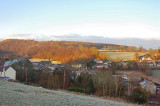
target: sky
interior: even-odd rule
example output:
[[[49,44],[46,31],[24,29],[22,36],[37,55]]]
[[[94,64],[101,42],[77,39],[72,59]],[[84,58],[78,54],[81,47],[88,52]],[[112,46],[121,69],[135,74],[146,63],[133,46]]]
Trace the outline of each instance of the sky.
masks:
[[[86,37],[86,36],[90,36],[116,38],[132,38],[151,39],[155,39],[160,40],[160,0],[0,0],[0,39],[11,38],[28,38],[27,35],[32,35],[31,37],[36,39],[38,36],[42,39],[46,37],[50,40],[54,40],[53,36],[57,36],[78,35]]]

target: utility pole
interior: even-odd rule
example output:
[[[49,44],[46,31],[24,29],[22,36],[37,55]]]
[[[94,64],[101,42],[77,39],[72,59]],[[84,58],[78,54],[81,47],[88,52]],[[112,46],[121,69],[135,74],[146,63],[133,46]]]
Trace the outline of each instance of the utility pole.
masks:
[[[27,83],[27,66],[26,68],[26,85]]]
[[[130,80],[128,78],[128,97],[130,94]]]
[[[63,89],[65,89],[65,69],[63,69],[64,71],[64,80],[63,85]]]

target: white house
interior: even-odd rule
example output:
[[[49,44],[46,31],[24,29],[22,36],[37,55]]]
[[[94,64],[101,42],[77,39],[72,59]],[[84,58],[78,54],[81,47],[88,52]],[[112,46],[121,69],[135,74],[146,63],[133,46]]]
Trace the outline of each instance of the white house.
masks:
[[[16,71],[10,66],[6,66],[8,67],[0,67],[0,77],[3,78],[8,77],[8,79],[11,79],[16,80]]]
[[[103,61],[102,60],[98,60],[94,59],[94,62],[99,63],[103,63]]]
[[[151,61],[153,60],[149,57],[142,57],[140,60],[140,62],[147,61]]]
[[[156,94],[156,85],[150,80],[145,80],[139,83],[141,87],[142,88],[151,93],[152,94]]]

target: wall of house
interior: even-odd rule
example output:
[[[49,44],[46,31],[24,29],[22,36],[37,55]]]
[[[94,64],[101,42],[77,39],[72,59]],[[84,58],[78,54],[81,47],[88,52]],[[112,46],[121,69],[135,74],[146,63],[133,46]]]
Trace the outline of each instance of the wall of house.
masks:
[[[11,67],[9,67],[5,72],[5,76],[10,78],[11,79],[17,80],[16,79],[16,71]]]
[[[5,72],[3,71],[1,72],[0,73],[0,77],[5,77]]]
[[[0,77],[4,77],[4,72],[0,72]]]
[[[145,87],[146,91],[150,92],[152,94],[156,94],[156,85],[152,84],[154,83],[150,83]]]

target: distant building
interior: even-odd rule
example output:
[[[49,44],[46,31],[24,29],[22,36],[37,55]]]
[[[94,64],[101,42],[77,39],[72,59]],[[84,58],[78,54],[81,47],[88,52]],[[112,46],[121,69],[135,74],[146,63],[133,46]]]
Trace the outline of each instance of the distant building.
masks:
[[[59,61],[54,61],[50,59],[51,60],[45,59],[39,59],[33,58],[28,60],[32,63],[35,62],[41,63],[40,62],[44,61],[42,62],[47,61],[51,61],[51,64],[63,64]]]
[[[151,93],[152,94],[156,94],[156,85],[150,80],[145,80],[139,83],[141,87],[142,88]]]
[[[95,58],[94,62],[99,63],[103,63],[103,61],[101,60],[96,60]]]
[[[151,61],[153,60],[149,57],[144,56],[142,57],[141,57],[140,61]]]
[[[97,63],[94,67],[94,69],[104,69],[102,68],[108,69],[109,68],[108,64]]]
[[[51,63],[51,61],[41,61],[41,64],[44,65],[50,65]]]
[[[16,71],[10,66],[6,66],[8,67],[0,67],[0,77],[1,79],[6,78],[16,80]]]
[[[160,96],[160,87],[157,87],[156,90],[156,94],[159,94]]]
[[[77,68],[82,68],[82,64],[76,64],[72,65],[72,67]]]
[[[127,80],[128,80],[128,78],[126,74],[124,74],[120,76],[122,78],[120,79]]]
[[[56,69],[57,65],[51,65],[47,67],[49,68],[49,69],[53,71],[54,70]]]
[[[79,71],[75,71],[76,77],[76,78],[81,75],[81,73],[87,74],[85,73],[91,74],[91,73],[88,69],[82,68],[82,69],[77,70]]]
[[[160,66],[160,61],[156,61],[155,64],[155,66]]]

